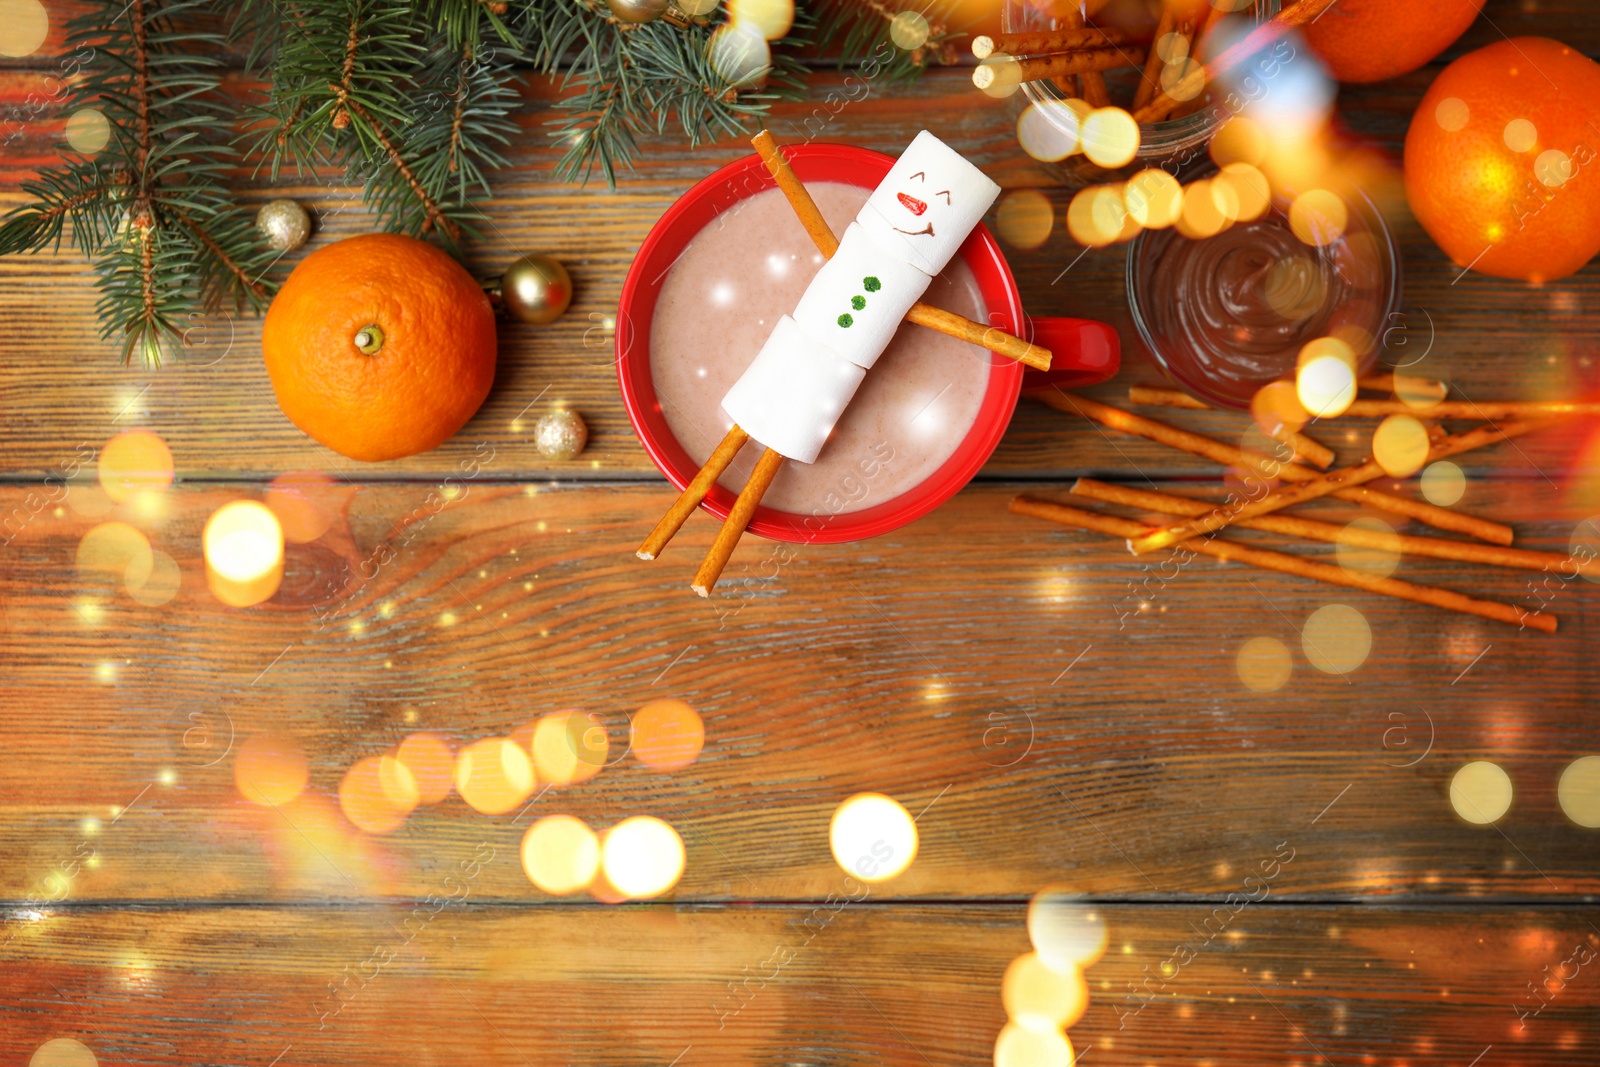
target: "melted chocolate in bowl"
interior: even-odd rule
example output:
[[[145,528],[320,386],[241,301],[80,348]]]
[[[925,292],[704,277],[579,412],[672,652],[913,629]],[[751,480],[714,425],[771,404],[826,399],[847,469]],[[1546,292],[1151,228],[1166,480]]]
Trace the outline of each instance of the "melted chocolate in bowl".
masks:
[[[691,240],[662,283],[650,330],[651,374],[658,402],[671,431],[697,466],[705,461],[732,423],[719,406],[722,398],[752,360],[780,316],[791,313],[822,261],[780,190],[770,188],[738,202]],[[979,347],[910,323],[903,324],[856,394],[814,464],[783,463],[762,505],[805,515],[846,513],[877,506],[921,485],[954,454],[975,421],[988,386],[993,356]],[[927,290],[924,301],[984,322],[988,313],[971,269],[958,256]],[[835,233],[842,233],[871,192],[867,188],[836,182],[811,182],[807,187]],[[737,494],[762,450],[747,445],[718,482]]]
[[[1292,231],[1281,211],[1274,210],[1254,222],[1235,225],[1208,239],[1189,239],[1171,229],[1146,232],[1129,256],[1130,296],[1139,330],[1159,362],[1180,385],[1204,400],[1245,409],[1261,386],[1294,375],[1301,347],[1331,333],[1351,342],[1364,369],[1373,360],[1395,292],[1395,267],[1386,232],[1375,232],[1364,213],[1352,204],[1345,233],[1322,247],[1306,245]]]

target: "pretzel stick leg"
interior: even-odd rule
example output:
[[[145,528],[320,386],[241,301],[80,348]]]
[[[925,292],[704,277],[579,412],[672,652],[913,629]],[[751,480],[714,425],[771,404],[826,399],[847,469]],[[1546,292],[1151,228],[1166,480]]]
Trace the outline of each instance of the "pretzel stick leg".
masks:
[[[782,455],[769,448],[764,451],[753,472],[739,496],[695,576],[692,587],[701,597],[707,597],[719,578],[761,500],[784,460]]]
[[[1219,507],[1204,516],[1177,523],[1130,540],[1129,549],[1137,555],[1163,548],[1202,534],[1213,533],[1240,519],[1251,518],[1323,496],[1339,489],[1354,487],[1384,476],[1385,472],[1375,460],[1369,459],[1358,466],[1332,471],[1296,485],[1282,486],[1257,501],[1234,507]],[[1463,434],[1446,437],[1435,443],[1428,454],[1429,462],[1514,438],[1549,425],[1548,421],[1530,421],[1482,427]]]
[[[1048,370],[1051,364],[1052,352],[996,328],[918,301],[906,315],[909,321],[975,344],[1039,370]],[[794,173],[769,131],[763,130],[751,140],[807,232],[823,255],[831,258],[838,246],[838,242],[805,186]]]
[[[748,433],[734,424],[679,497],[636,552],[637,557],[646,561],[655,559],[699,505],[749,438]]]
[[[1191,543],[1193,550],[1226,561],[1231,561],[1434,606],[1518,626],[1527,626],[1549,634],[1557,631],[1557,618],[1540,612],[1529,612],[1512,605],[1476,599],[1448,590],[1370,574],[1223,540],[1198,540]],[[1010,511],[1116,537],[1130,538],[1144,528],[1135,521],[1074,508],[1024,496],[1012,500]]]

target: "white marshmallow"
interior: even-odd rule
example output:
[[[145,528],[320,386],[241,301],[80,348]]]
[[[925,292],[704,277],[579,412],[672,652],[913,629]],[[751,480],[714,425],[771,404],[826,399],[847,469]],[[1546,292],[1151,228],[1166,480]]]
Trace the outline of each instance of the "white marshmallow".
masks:
[[[931,282],[930,276],[879,247],[859,224],[849,224],[834,255],[819,269],[792,315],[804,333],[820,341],[844,359],[862,368],[870,368],[890,343],[909,308],[919,300]]]
[[[812,464],[865,376],[865,369],[845,360],[803,332],[792,317],[782,317],[751,364],[724,397],[721,406],[733,421],[763,445],[791,460]]]
[[[874,190],[856,220],[876,242],[932,277],[940,274],[998,196],[1000,187],[954,150],[927,131],[922,131],[899,157],[884,180]]]

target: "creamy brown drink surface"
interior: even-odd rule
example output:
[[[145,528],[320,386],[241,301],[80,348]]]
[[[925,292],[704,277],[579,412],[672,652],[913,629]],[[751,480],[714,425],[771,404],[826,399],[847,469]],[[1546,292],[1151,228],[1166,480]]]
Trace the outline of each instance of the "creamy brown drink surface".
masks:
[[[652,378],[668,426],[697,465],[707,458],[732,424],[719,402],[763,344],[779,317],[792,312],[822,260],[780,191],[771,188],[737,203],[691,241],[663,282],[650,333]],[[814,464],[785,462],[762,502],[769,507],[811,515],[861,510],[889,500],[920,484],[951,456],[974,421],[988,384],[992,355],[979,347],[915,325],[903,324],[885,353],[870,371]],[[983,322],[988,316],[972,272],[959,257],[929,287],[923,301]],[[871,190],[843,183],[823,182],[807,186],[835,233],[843,233]],[[720,481],[735,493],[743,486],[761,450],[747,445]]]

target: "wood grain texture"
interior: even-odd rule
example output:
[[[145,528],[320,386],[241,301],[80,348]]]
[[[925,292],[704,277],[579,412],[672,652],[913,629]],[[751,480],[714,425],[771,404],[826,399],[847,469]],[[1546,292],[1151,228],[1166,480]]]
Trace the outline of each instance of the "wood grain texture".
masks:
[[[680,827],[690,852],[680,900],[794,899],[824,895],[839,877],[826,845],[832,809],[855,791],[882,790],[921,814],[921,857],[886,893],[923,899],[1015,896],[1064,879],[1095,893],[1186,897],[1230,892],[1236,879],[1217,871],[1294,832],[1308,835],[1284,895],[1568,897],[1597,891],[1597,834],[1570,825],[1557,809],[1554,782],[1571,759],[1600,749],[1591,713],[1593,626],[1600,592],[1577,580],[1408,559],[1399,577],[1554,611],[1562,631],[1553,637],[1309,582],[1204,562],[1168,571],[1130,558],[1122,545],[1007,513],[1012,487],[971,489],[925,520],[865,544],[787,547],[747,537],[709,602],[687,586],[718,524],[696,515],[657,562],[637,561],[632,548],[671,497],[653,486],[540,490],[478,484],[435,515],[425,485],[359,488],[343,521],[316,543],[290,547],[283,589],[255,610],[226,609],[206,592],[196,546],[207,514],[253,489],[213,485],[170,491],[151,540],[180,563],[184,587],[172,604],[150,609],[78,579],[71,560],[89,521],[46,511],[16,534],[0,571],[0,653],[9,667],[0,720],[12,757],[0,765],[0,894],[39,895],[44,877],[83,840],[82,819],[130,808],[93,843],[104,863],[72,883],[73,898],[258,900],[413,895],[426,891],[436,862],[485,836],[510,849],[535,816],[565,810],[603,828],[631,814],[655,814]],[[621,758],[628,713],[663,695],[685,699],[707,718],[708,748],[694,767],[667,777],[624,757],[592,783],[543,795],[521,818],[479,816],[456,799],[420,812],[397,834],[363,840],[328,805],[346,768],[424,727],[467,741],[510,730],[546,711],[579,706],[603,718]],[[238,797],[230,744],[269,730],[293,735],[312,758],[305,805],[274,813]],[[1309,666],[1300,633],[1314,609],[1349,603],[1369,620],[1373,652],[1355,673],[1329,676]],[[1511,773],[1518,799],[1498,831],[1459,822],[1446,796],[1453,771],[1475,758],[1493,759]],[[1496,482],[1474,488],[1466,504],[1488,517],[1514,519],[1526,545],[1563,551],[1580,513],[1541,502],[1547,522],[1524,523],[1538,488]],[[1253,636],[1276,637],[1292,650],[1293,678],[1276,694],[1247,691],[1233,669],[1240,646]],[[478,893],[501,900],[538,896],[513,863],[486,875]],[[347,849],[370,858],[348,879],[323,860]],[[1357,512],[1341,506],[1310,511],[1342,522]],[[1331,561],[1329,545],[1290,549]]]
[[[1008,962],[1028,949],[1021,903],[935,907],[878,904],[869,899],[817,915],[809,903],[755,907],[505,908],[462,903],[346,908],[69,909],[7,923],[16,934],[0,951],[0,1054],[21,1063],[49,1037],[71,1036],[89,1043],[105,1062],[137,1064],[358,1065],[387,1062],[528,1067],[594,1062],[624,1065],[822,1064],[915,1067],[987,1063],[1003,1018],[998,984]],[[1492,1047],[1485,1063],[1592,1064],[1597,1033],[1596,909],[1280,907],[1270,897],[1219,916],[1207,905],[1103,905],[1112,949],[1090,970],[1091,1008],[1069,1032],[1082,1060],[1132,1067],[1148,1063],[1278,1065],[1295,1062],[1467,1064]],[[1542,1011],[1528,987],[1569,962]],[[1154,980],[1179,946],[1191,946],[1193,957]],[[1148,982],[1150,1001],[1142,1009],[1128,988]]]

